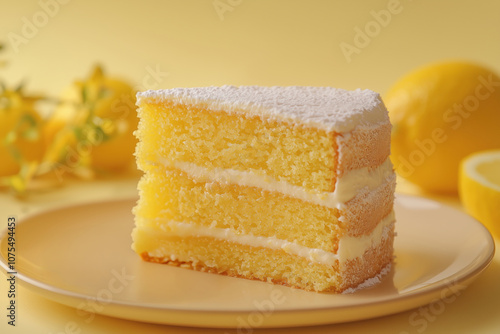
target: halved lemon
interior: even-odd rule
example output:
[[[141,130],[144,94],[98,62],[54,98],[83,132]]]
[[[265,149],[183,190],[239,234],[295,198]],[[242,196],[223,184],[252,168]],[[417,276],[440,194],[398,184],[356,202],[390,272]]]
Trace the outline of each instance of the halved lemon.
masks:
[[[500,238],[500,150],[491,150],[475,153],[465,158],[460,165],[459,184],[459,192],[462,203],[468,213],[485,225],[495,238]]]

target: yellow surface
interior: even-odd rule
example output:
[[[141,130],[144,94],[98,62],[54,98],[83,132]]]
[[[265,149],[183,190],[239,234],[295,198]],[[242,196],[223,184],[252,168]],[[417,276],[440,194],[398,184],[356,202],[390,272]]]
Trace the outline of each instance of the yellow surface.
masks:
[[[288,85],[330,85],[348,89],[369,88],[383,93],[401,76],[416,67],[434,61],[459,58],[481,62],[500,73],[500,45],[495,38],[495,32],[500,31],[500,1],[399,1],[380,0],[367,2],[343,1],[297,1],[205,0],[195,5],[190,1],[144,1],[126,2],[70,1],[57,5],[57,0],[7,2],[2,0],[0,15],[0,40],[7,44],[7,51],[0,53],[0,61],[7,61],[9,66],[1,70],[0,77],[13,85],[26,78],[29,90],[46,91],[56,97],[76,77],[85,77],[93,64],[98,61],[112,74],[117,74],[134,81],[139,89],[231,84]],[[497,316],[500,297],[500,255],[496,254],[491,266],[466,290],[441,308],[429,307],[371,320],[332,326],[278,330],[255,330],[254,333],[347,333],[357,332],[400,333],[499,333],[500,320]],[[210,329],[203,331],[196,329],[151,325],[99,316],[83,319],[74,309],[50,302],[19,286],[19,327],[7,327],[3,313],[0,328],[1,333],[71,333],[130,333],[230,333],[235,331]],[[6,216],[101,196],[117,197],[126,188],[112,184],[87,184],[39,194],[24,202],[17,202],[4,193],[0,194],[0,211],[6,222]],[[6,303],[7,282],[3,278],[0,282],[0,306]],[[456,197],[439,197],[442,202],[458,204]],[[359,31],[369,28],[371,37]],[[133,190],[133,182],[129,182],[127,190]],[[213,4],[219,4],[219,16]],[[410,192],[418,191],[408,186]]]

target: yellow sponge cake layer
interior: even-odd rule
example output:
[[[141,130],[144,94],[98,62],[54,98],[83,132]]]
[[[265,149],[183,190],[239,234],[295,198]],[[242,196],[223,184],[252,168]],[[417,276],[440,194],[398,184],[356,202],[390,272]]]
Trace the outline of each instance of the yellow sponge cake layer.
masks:
[[[184,173],[177,170],[162,170],[150,174],[142,180],[139,186],[144,193],[156,193],[154,198],[141,199],[135,213],[138,217],[138,227],[149,226],[155,226],[160,229],[163,223],[171,220],[181,222],[187,221],[192,224],[217,228],[229,228],[239,234],[248,234],[289,240],[308,247],[317,248],[336,252],[338,240],[345,230],[342,223],[338,223],[338,210],[310,203],[275,192],[270,192],[254,187],[246,187],[233,184],[221,184],[213,182],[197,182]]]
[[[147,131],[140,131],[140,142],[145,146],[153,149],[145,151],[139,150],[138,160],[141,167],[146,169],[144,161],[155,161],[158,156],[169,160],[188,162],[207,168],[230,168],[240,170],[250,169],[296,185],[320,191],[333,191],[336,175],[336,142],[333,135],[329,135],[320,130],[301,127],[292,127],[288,124],[274,120],[262,120],[258,117],[243,117],[222,112],[211,112],[194,107],[150,104],[141,105],[141,126],[147,124]],[[169,133],[169,136],[162,136],[163,133]]]
[[[148,249],[148,251],[140,251],[141,256],[148,261],[163,263],[204,271],[232,276],[271,282],[314,291],[333,292],[341,292],[350,287],[355,287],[382,272],[392,261],[392,246],[394,234],[393,229],[388,229],[384,239],[378,244],[369,247],[361,256],[341,264],[337,261],[332,264],[327,264],[311,261],[306,258],[291,254],[282,249],[274,249],[263,247],[254,247],[207,237],[198,237],[188,238],[149,232],[145,230],[135,230],[134,235],[135,239],[139,240],[136,246],[139,250]]]

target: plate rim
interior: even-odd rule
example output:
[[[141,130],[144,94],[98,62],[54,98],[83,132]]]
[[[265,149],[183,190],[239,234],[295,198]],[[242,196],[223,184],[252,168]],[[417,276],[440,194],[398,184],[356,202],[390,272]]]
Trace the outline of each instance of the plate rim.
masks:
[[[296,309],[283,309],[273,310],[272,315],[302,314],[306,313],[347,311],[360,308],[368,308],[378,305],[389,305],[393,303],[401,303],[418,298],[427,300],[408,307],[402,308],[398,311],[386,312],[375,316],[365,317],[361,316],[350,320],[342,321],[329,321],[317,323],[313,323],[309,325],[347,322],[378,317],[402,312],[431,302],[434,296],[446,286],[450,287],[464,282],[468,285],[485,270],[489,267],[494,257],[495,251],[495,243],[491,234],[484,225],[464,212],[447,204],[425,197],[400,193],[396,193],[396,197],[424,199],[438,204],[447,209],[466,216],[469,221],[481,229],[486,238],[484,254],[479,258],[483,260],[478,262],[466,271],[464,266],[458,271],[426,286],[414,289],[402,295],[389,295],[372,301],[355,303],[347,305],[320,306]],[[86,295],[87,294],[71,291],[43,282],[16,270],[16,276],[27,288],[48,299],[74,308],[72,303],[61,302],[56,296],[84,301],[89,300],[100,301],[98,297]],[[237,315],[248,314],[255,311],[254,309],[244,309],[234,310],[228,309],[218,310],[168,307],[145,303],[136,303],[128,301],[113,301],[107,302],[107,306],[112,305],[121,308],[130,308],[139,309],[143,312],[148,311],[176,313],[182,312],[192,315],[200,314],[219,315]],[[60,206],[24,215],[16,223],[16,227],[28,220],[62,210],[70,210],[74,208],[97,205],[104,205],[112,203],[129,202],[137,200],[137,196],[124,197],[126,198],[87,201]],[[8,264],[3,255],[4,251],[0,249],[0,267],[6,276],[9,271]],[[8,234],[8,226],[0,230],[0,245]],[[170,322],[155,322],[159,323],[191,326],[199,326],[195,324],[174,323]],[[275,326],[259,326],[259,328],[284,327],[297,326],[282,324]],[[210,326],[209,327],[233,328],[236,326]],[[390,273],[396,270],[393,261]],[[442,282],[452,276],[451,282]],[[108,315],[106,312],[95,312]],[[118,315],[111,315],[118,318]]]

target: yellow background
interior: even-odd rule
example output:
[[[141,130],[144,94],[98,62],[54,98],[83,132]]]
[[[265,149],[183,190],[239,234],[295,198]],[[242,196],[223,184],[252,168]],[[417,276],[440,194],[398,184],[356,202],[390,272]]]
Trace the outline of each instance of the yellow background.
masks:
[[[126,78],[140,88],[161,88],[232,84],[237,85],[326,85],[349,89],[368,88],[383,93],[401,76],[413,68],[432,62],[450,59],[466,59],[479,62],[500,72],[500,1],[433,1],[429,0],[325,1],[204,0],[194,1],[120,1],[72,0],[12,1],[0,0],[0,39],[7,47],[0,55],[0,61],[6,61],[8,65],[0,70],[0,80],[12,86],[25,79],[28,91],[43,92],[56,96],[75,79],[86,77],[95,63],[101,63],[108,73]],[[492,265],[464,294],[457,302],[448,306],[444,313],[428,324],[425,333],[459,333],[473,329],[477,333],[499,333],[500,319],[494,320],[500,308],[498,281],[500,274],[500,259],[497,254]],[[23,303],[18,320],[20,325],[16,330],[6,326],[5,319],[0,322],[0,332],[5,333],[60,333],[69,320],[79,321],[73,309],[47,301],[22,288],[18,302]],[[409,324],[410,311],[402,314],[349,324],[302,329],[261,332],[308,333],[359,332],[399,333],[405,331],[416,332]],[[3,214],[33,210],[80,199],[69,194],[92,197],[92,188],[81,189],[68,187],[53,193],[39,195],[25,202],[19,202],[4,194],[0,194],[0,208]],[[142,324],[99,316],[83,330],[93,333],[125,332],[178,333],[192,333],[198,330]],[[348,60],[340,48],[343,42],[359,48]],[[394,7],[399,11],[381,24],[374,18]],[[227,4],[221,18],[213,3]],[[2,278],[0,304],[4,305],[6,285]],[[363,42],[357,31],[367,29],[371,35]],[[207,333],[233,332],[207,329]],[[448,202],[457,203],[457,198],[446,198]]]
[[[38,1],[2,1],[0,39],[7,45],[7,49],[0,58],[9,62],[0,75],[12,84],[27,79],[29,89],[49,92],[56,95],[74,79],[86,76],[94,63],[99,62],[112,74],[123,76],[139,86],[148,75],[148,68],[167,73],[159,83],[150,84],[151,88],[161,88],[232,84],[237,85],[326,85],[350,89],[367,88],[384,93],[394,81],[408,71],[429,62],[460,58],[480,62],[500,72],[500,45],[498,37],[500,30],[500,1],[432,1],[428,0],[326,1],[290,0],[286,1],[240,0],[170,1],[166,0],[126,1],[93,1],[71,0],[62,5],[55,0],[42,0],[43,3],[59,4],[45,23],[40,11],[46,12]],[[371,28],[369,42],[347,61],[340,47],[342,42],[355,46],[356,29]],[[373,12],[387,11],[391,3],[399,3],[399,13],[391,15],[385,27],[375,21]],[[15,35],[23,37],[23,27],[27,25],[23,18],[34,24],[37,31],[21,42]],[[222,21],[214,6],[217,1],[227,4],[231,9],[224,12]]]

